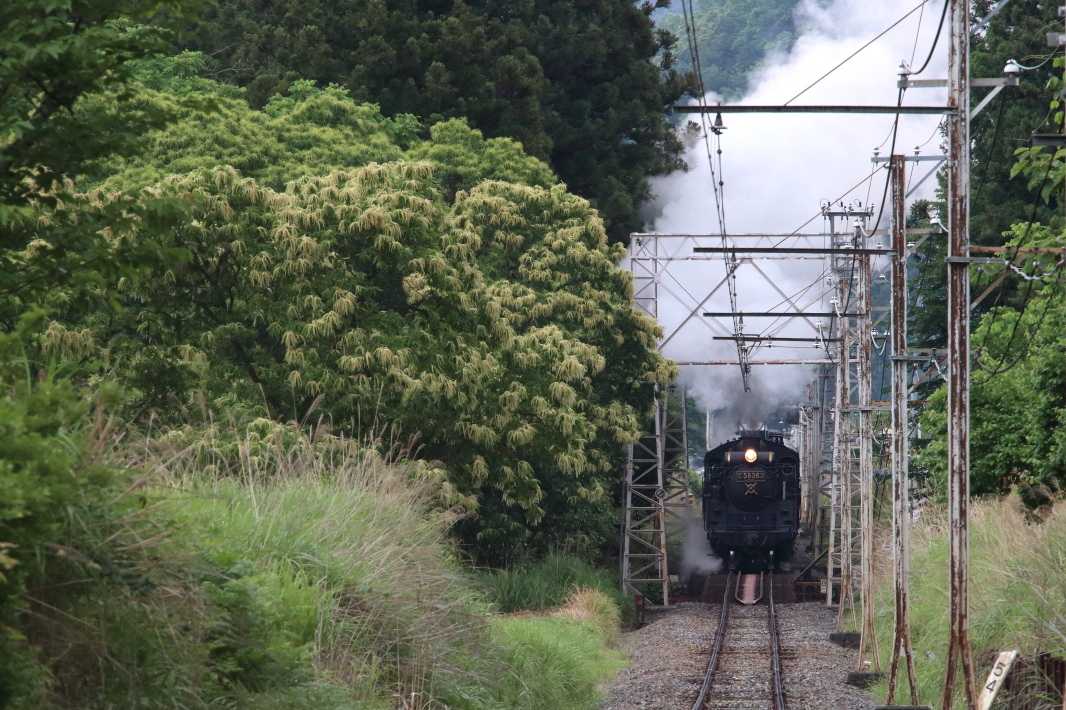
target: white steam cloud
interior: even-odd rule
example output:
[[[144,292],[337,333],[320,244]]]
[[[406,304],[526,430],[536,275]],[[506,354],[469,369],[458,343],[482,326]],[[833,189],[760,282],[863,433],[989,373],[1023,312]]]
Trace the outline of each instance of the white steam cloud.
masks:
[[[690,580],[694,574],[704,575],[718,573],[722,568],[723,562],[721,558],[713,555],[702,524],[702,519],[695,517],[692,510],[686,507],[684,514],[685,533],[682,552],[682,557],[680,573],[683,580]]]
[[[726,114],[722,115],[727,129],[721,139],[726,225],[729,233],[791,233],[819,214],[821,203],[834,200],[880,209],[887,171],[862,182],[875,168],[870,159],[878,145],[882,156],[889,155],[894,116],[886,114]],[[753,76],[749,93],[738,103],[757,105],[782,105],[917,6],[919,0],[803,0],[795,13],[801,33],[790,54],[768,57],[765,67]],[[660,281],[657,318],[672,336],[663,347],[664,354],[680,362],[736,361],[734,342],[712,338],[732,334],[732,319],[706,319],[701,313],[731,311],[722,260],[672,262]],[[794,105],[896,105],[901,61],[919,67],[930,51],[944,0],[932,0],[790,104]],[[802,401],[804,388],[814,372],[811,365],[762,365],[752,368],[749,393],[743,390],[738,365],[707,366],[683,365],[681,381],[702,408],[718,413],[713,425],[711,444],[732,437],[737,426],[756,427],[779,405]],[[737,306],[744,311],[831,311],[824,260],[761,260],[742,266],[737,273]],[[685,158],[691,170],[653,180],[654,198],[644,214],[656,234],[716,234],[719,230],[706,146],[694,140]],[[909,115],[900,117],[895,153],[913,154],[918,145],[923,155],[940,155],[939,116]],[[751,317],[745,320],[744,333],[811,338],[815,333],[810,324]],[[809,347],[775,347],[759,351],[756,360],[821,359],[825,352]],[[903,105],[944,105],[945,89],[915,89],[904,94]],[[947,35],[945,31],[922,78],[946,78]],[[932,163],[911,163],[907,172],[915,183],[932,167]],[[828,226],[820,215],[800,231],[823,232]],[[913,198],[932,197],[935,181],[930,177]],[[720,239],[702,240],[704,246],[721,246]],[[706,96],[704,103],[717,103],[717,96]],[[889,227],[887,210],[879,226]],[[718,289],[703,305],[698,305],[718,285]]]

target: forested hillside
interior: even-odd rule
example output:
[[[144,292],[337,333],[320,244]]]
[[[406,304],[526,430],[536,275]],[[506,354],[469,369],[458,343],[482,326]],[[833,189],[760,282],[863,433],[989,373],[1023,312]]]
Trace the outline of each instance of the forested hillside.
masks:
[[[678,66],[686,68],[694,66],[694,57],[698,56],[706,90],[718,93],[726,100],[740,98],[748,88],[749,76],[773,53],[788,53],[798,34],[794,14],[799,0],[697,0],[693,2],[691,15],[682,11],[688,0],[676,4],[671,13],[663,16],[658,24],[681,38],[676,50]]]
[[[385,116],[406,113],[417,117],[428,127],[444,119],[462,117],[487,137],[512,137],[528,153],[547,162],[573,193],[589,199],[605,221],[611,241],[624,241],[642,226],[635,210],[649,194],[646,177],[680,168],[680,145],[663,113],[692,83],[672,67],[673,36],[653,27],[649,15],[655,4],[618,0],[606,2],[489,2],[485,0],[344,0],[340,2],[220,0],[203,13],[203,21],[179,32],[181,46],[204,53],[208,72],[221,81],[247,88],[246,99],[257,108],[301,78],[344,86],[356,101],[377,103]]]

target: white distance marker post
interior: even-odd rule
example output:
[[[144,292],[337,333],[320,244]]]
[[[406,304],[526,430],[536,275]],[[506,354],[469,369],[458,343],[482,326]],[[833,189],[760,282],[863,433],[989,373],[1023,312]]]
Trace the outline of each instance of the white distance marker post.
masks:
[[[991,670],[978,698],[977,705],[978,710],[989,710],[993,702],[1018,654],[1017,650],[1000,652]]]

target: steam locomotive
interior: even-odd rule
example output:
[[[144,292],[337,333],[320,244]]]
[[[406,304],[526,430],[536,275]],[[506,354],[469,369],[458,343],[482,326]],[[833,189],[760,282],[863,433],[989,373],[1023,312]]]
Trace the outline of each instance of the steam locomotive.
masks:
[[[740,431],[737,438],[708,451],[705,457],[702,503],[704,528],[714,554],[729,562],[730,568],[787,565],[799,527],[800,477],[798,453],[783,443],[783,435],[766,430]]]

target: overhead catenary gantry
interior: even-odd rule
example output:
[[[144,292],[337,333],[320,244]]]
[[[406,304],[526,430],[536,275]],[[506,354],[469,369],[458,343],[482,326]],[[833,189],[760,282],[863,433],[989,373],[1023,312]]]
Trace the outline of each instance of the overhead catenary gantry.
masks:
[[[785,325],[812,325],[811,293],[785,293],[756,265],[759,258],[774,258],[774,249],[796,248],[789,259],[825,258],[810,251],[827,246],[810,242],[824,235],[752,235],[746,243],[740,235],[728,236],[722,219],[719,244],[697,244],[700,235],[634,235],[629,248],[637,302],[655,318],[661,296],[668,294],[687,306],[679,322],[668,328],[660,347],[669,358],[671,342],[687,327],[704,328],[713,339],[734,341],[744,382],[753,365],[785,364],[790,358],[756,358],[775,343],[799,346],[811,338],[832,363],[811,383],[809,401],[801,417],[801,451],[809,471],[818,468],[820,484],[816,495],[832,497],[829,550],[839,538],[841,550],[830,554],[830,578],[840,569],[842,610],[851,590],[853,537],[850,533],[853,473],[857,472],[860,502],[868,499],[873,474],[869,467],[870,417],[874,409],[868,381],[872,310],[869,300],[869,254],[851,253],[853,275],[842,273],[838,256],[832,254],[833,272],[845,277],[835,283],[837,305],[855,295],[856,311],[840,308],[833,331],[810,334],[783,333]],[[789,106],[697,106],[677,106],[677,113],[719,114],[746,113],[943,114],[947,125],[948,289],[948,348],[935,367],[946,364],[948,389],[949,635],[942,709],[953,708],[960,669],[966,708],[976,708],[975,682],[968,627],[969,366],[970,262],[987,260],[968,244],[969,200],[970,121],[989,101],[970,109],[970,89],[969,64],[969,41],[1009,0],[998,0],[987,16],[971,26],[968,1],[945,0],[950,40],[947,81],[915,81],[905,63],[899,90],[946,84],[949,92],[947,106]],[[904,659],[913,702],[917,703],[907,615],[908,434],[907,399],[907,364],[929,356],[909,352],[905,334],[906,257],[910,250],[904,239],[904,158],[891,155],[893,202],[893,395],[893,528],[896,588],[896,622],[890,671],[893,694],[899,661]],[[704,295],[693,295],[679,282],[669,283],[669,263],[716,258],[727,260],[726,278]],[[745,263],[781,298],[776,307],[744,314],[730,280]],[[872,651],[872,609],[869,605],[872,555],[868,539],[871,528],[871,510],[860,503],[863,596],[862,655]],[[705,308],[716,292],[725,285],[732,299],[728,313]],[[743,332],[743,319],[769,318],[755,335]],[[817,524],[821,511],[808,503],[803,506],[804,519]],[[685,358],[687,364],[727,364],[725,358]],[[1009,79],[984,81],[996,91],[1012,83]],[[924,182],[940,166],[935,166],[918,183]],[[662,569],[668,569],[663,546]],[[980,302],[995,284],[973,302]],[[789,241],[807,239],[805,246]],[[731,318],[731,328],[721,321]]]
[[[632,234],[629,253],[636,305],[664,327],[659,350],[682,365],[741,367],[746,375],[755,367],[782,365],[816,366],[822,382],[852,382],[847,397],[857,416],[860,408],[858,381],[865,377],[869,393],[869,367],[846,378],[840,376],[841,354],[854,348],[863,323],[870,325],[869,296],[851,301],[842,285],[856,274],[856,263],[869,265],[870,256],[888,256],[892,251],[868,246],[864,231],[851,226],[858,219],[862,228],[873,214],[868,207],[836,211],[825,205],[829,229],[823,233],[721,235],[709,234]],[[669,488],[670,473],[654,471],[655,462],[668,458],[669,437],[660,422],[668,419],[668,406],[659,403],[655,428],[662,434],[646,436],[630,450],[626,484],[626,515],[622,567],[624,584],[631,592],[652,581],[663,586],[664,601],[668,603],[670,521],[683,515],[670,501],[681,501],[684,479],[674,476],[678,489]],[[806,446],[816,472],[812,477],[818,484],[805,491],[805,511],[828,506],[834,489],[837,509],[811,514],[815,519],[836,521],[831,533],[847,543],[822,542],[835,551],[835,586],[861,576],[850,573],[859,560],[839,558],[839,550],[859,550],[859,515],[849,513],[855,497],[844,491],[859,491],[858,464],[832,467],[824,451],[824,417],[818,417],[820,431],[806,435],[819,443]],[[784,259],[797,264],[816,260],[810,281],[798,289],[784,290],[776,274],[770,273],[765,263]],[[698,292],[677,271],[694,266],[691,262],[722,260],[729,265],[722,277],[703,281]],[[746,309],[742,300],[732,310],[707,310],[726,296],[731,280],[743,279],[744,293],[760,293],[759,306]],[[693,338],[706,342],[734,342],[744,357],[726,358],[705,347],[705,357],[695,358],[688,354]],[[819,411],[835,410],[828,401],[819,403]],[[869,277],[858,288],[869,290]],[[823,395],[832,396],[832,389],[821,388]],[[648,491],[652,481],[662,487]],[[672,391],[667,399],[679,396]]]

